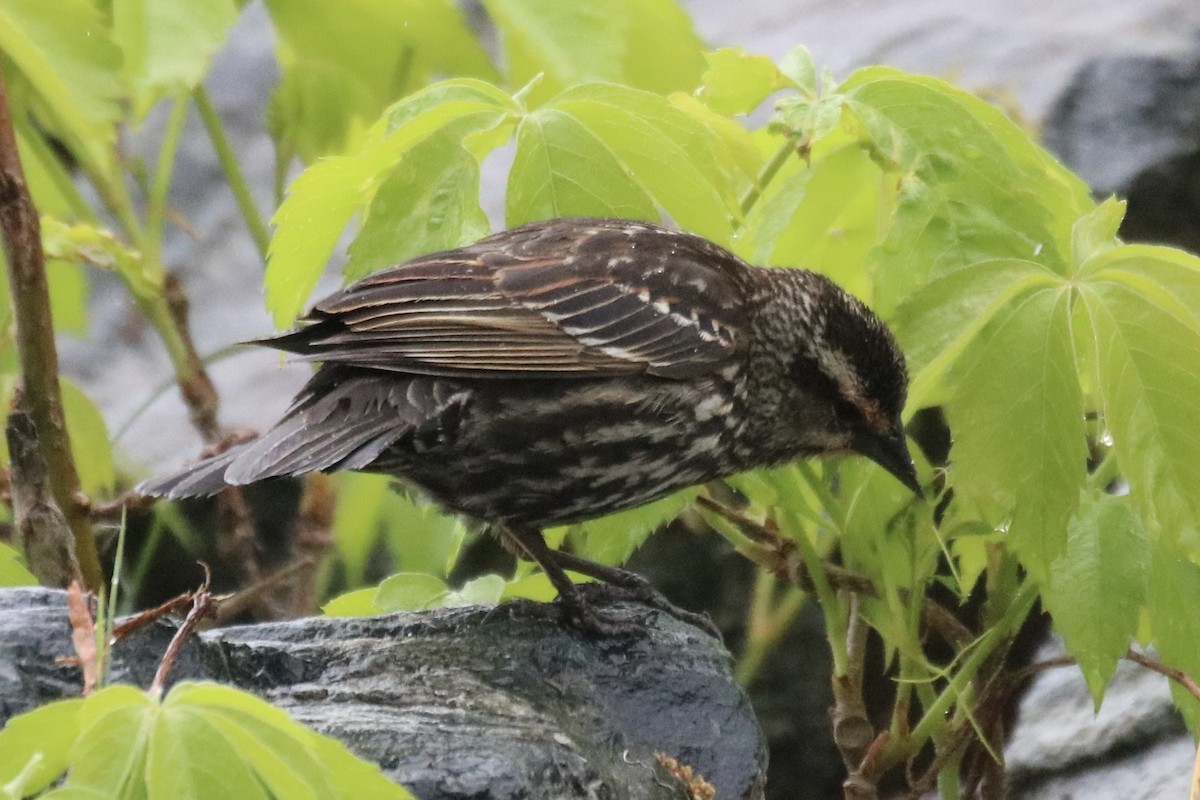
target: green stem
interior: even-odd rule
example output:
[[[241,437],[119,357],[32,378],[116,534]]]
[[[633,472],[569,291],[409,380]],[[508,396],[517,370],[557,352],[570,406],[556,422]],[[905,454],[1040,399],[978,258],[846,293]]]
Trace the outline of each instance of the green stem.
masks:
[[[225,173],[236,202],[263,261],[266,260],[270,239],[269,232],[255,204],[247,181],[226,135],[219,116],[202,84],[193,91],[193,98],[213,145],[219,162]]]
[[[140,244],[144,261],[150,268],[152,275],[159,275],[163,269],[161,253],[165,218],[176,155],[187,114],[188,105],[186,96],[182,94],[176,97],[166,126],[155,169],[154,177],[148,195],[146,222]]]
[[[747,639],[735,670],[735,679],[743,686],[747,686],[755,677],[767,655],[771,653],[796,615],[804,605],[806,594],[794,586],[788,586],[785,595],[772,607],[771,599],[776,587],[776,579],[769,573],[761,569],[757,572],[747,627]]]
[[[825,618],[827,638],[830,644],[835,677],[845,677],[849,667],[847,648],[847,623],[836,593],[826,575],[820,558],[813,544],[804,531],[800,531],[793,539],[810,576]]]
[[[747,191],[740,201],[740,209],[743,219],[747,216],[761,198],[763,193],[787,161],[796,151],[797,143],[801,137],[798,133],[787,137],[783,143],[762,170],[754,184]]]
[[[65,199],[74,217],[84,222],[95,223],[97,219],[94,209],[83,197],[74,181],[63,167],[60,158],[48,145],[45,137],[38,135],[23,136],[17,135],[22,147],[27,147],[46,168],[57,192]]]
[[[1031,581],[1027,581],[1019,588],[1005,612],[993,627],[988,630],[967,653],[959,668],[950,679],[935,701],[927,706],[925,713],[904,742],[886,752],[881,760],[881,767],[885,770],[916,752],[947,723],[947,713],[966,691],[978,671],[997,648],[1010,639],[1028,616],[1039,596],[1037,588]]]

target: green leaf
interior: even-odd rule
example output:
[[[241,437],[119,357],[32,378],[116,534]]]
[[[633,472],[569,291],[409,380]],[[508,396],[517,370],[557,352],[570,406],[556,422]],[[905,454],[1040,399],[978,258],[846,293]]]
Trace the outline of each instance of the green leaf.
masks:
[[[673,0],[610,0],[604,3],[565,3],[558,0],[484,0],[484,5],[500,33],[506,57],[509,85],[521,87],[540,74],[541,80],[530,92],[531,104],[541,103],[559,91],[584,82],[604,80],[661,93],[695,88],[704,68],[703,48],[685,11]]]
[[[47,257],[115,272],[125,283],[138,299],[146,300],[156,297],[161,291],[162,274],[150,271],[139,253],[126,247],[108,230],[89,223],[68,224],[51,216],[43,216],[41,220],[43,246]]]
[[[372,616],[380,613],[374,603],[376,588],[371,587],[349,591],[335,597],[330,600],[321,607],[321,611],[325,616],[338,617]]]
[[[58,779],[67,768],[69,752],[79,732],[79,715],[84,700],[75,698],[50,703],[10,718],[0,734],[0,796],[21,798],[37,794]],[[5,547],[0,543],[0,572],[4,570]]]
[[[880,171],[864,149],[857,145],[848,145],[816,161],[810,169],[795,174],[763,203],[761,215],[757,218],[755,262],[760,264],[802,266],[828,275],[848,291],[860,297],[869,298],[870,285],[863,263],[879,237]]]
[[[797,46],[787,53],[779,63],[778,69],[780,73],[787,77],[801,92],[815,96],[818,90],[817,81],[817,70],[809,50],[803,46]]]
[[[88,306],[89,286],[85,272],[80,264],[57,259],[48,259],[45,264],[47,279],[49,285],[51,313],[56,331],[78,335],[86,335],[88,327]]]
[[[716,128],[666,98],[630,88],[608,84],[590,84],[567,90],[532,116],[540,125],[518,137],[518,151],[510,181],[510,223],[514,221],[513,210],[553,207],[549,201],[536,205],[525,200],[536,188],[539,177],[567,190],[565,184],[580,184],[568,196],[581,204],[592,194],[596,212],[603,213],[615,191],[620,203],[644,203],[634,186],[682,227],[721,242],[728,242],[732,232],[731,221],[740,217],[739,192],[749,183],[734,157],[713,157],[713,151],[731,153],[740,146],[725,139],[727,131]],[[580,161],[581,156],[593,159],[604,178],[593,183],[589,163]],[[519,205],[514,206],[511,193],[517,189]]]
[[[747,114],[754,110],[772,93],[789,85],[788,79],[767,56],[747,54],[742,48],[723,48],[716,51],[703,54],[708,67],[702,78],[698,96],[708,107],[721,114]]]
[[[1090,259],[1103,253],[1120,244],[1117,234],[1125,213],[1126,203],[1110,197],[1092,211],[1081,217],[1072,227],[1072,264],[1077,265],[1085,265]]]
[[[398,611],[416,611],[439,607],[449,590],[445,582],[436,576],[422,573],[397,573],[381,582],[373,599],[375,613],[388,613]]]
[[[517,132],[517,151],[509,175],[506,202],[506,222],[510,227],[533,221],[559,217],[586,216],[616,217],[657,221],[659,216],[653,201],[639,184],[632,180],[616,154],[578,119],[558,109],[544,107],[522,119]]]
[[[1077,659],[1098,709],[1106,687],[1133,638],[1146,595],[1150,561],[1150,544],[1126,498],[1085,493],[1068,526],[1066,551],[1053,564],[1044,597],[1056,629],[1065,639],[1069,654]]]
[[[479,204],[479,161],[462,146],[464,127],[474,129],[479,123],[468,117],[431,136],[411,149],[375,193],[362,228],[349,249],[349,259],[344,271],[346,279],[354,279],[423,254],[453,248],[476,241],[490,231],[488,221]]]
[[[911,297],[897,312],[893,327],[904,351],[912,379],[909,391],[909,406],[915,409],[944,403],[949,396],[950,371],[957,361],[979,336],[982,329],[1020,297],[1037,288],[1055,285],[1057,279],[1044,269],[1028,261],[999,259],[983,262],[950,273],[929,283]]]
[[[519,110],[510,96],[480,81],[462,80],[443,82],[412,95],[388,110],[366,135],[362,146],[354,155],[325,158],[304,171],[290,186],[288,196],[273,217],[276,230],[272,239],[265,282],[267,305],[279,327],[286,326],[301,312],[326,263],[352,216],[371,201],[376,191],[411,149],[449,125],[470,119],[460,130],[483,130],[493,127],[504,117]]]
[[[1152,550],[1148,609],[1153,645],[1164,664],[1184,671],[1193,676],[1200,675],[1200,617],[1190,611],[1200,606],[1200,566],[1159,544]],[[1200,703],[1186,690],[1171,681],[1172,694],[1192,733],[1200,732]]]
[[[281,710],[245,692],[213,683],[179,682],[160,704],[145,693],[131,686],[110,686],[79,702],[79,736],[68,755],[68,779],[56,796],[78,798],[93,796],[177,800],[216,800],[220,798],[391,798],[407,800],[411,797],[403,788],[385,779],[377,766],[355,759],[344,747],[299,725]]]
[[[133,99],[134,119],[141,120],[157,100],[166,93],[181,90],[190,91],[204,79],[211,58],[222,45],[230,28],[236,20],[239,9],[233,0],[112,0],[113,35],[124,56],[122,73]]]
[[[934,79],[907,75],[895,70],[873,67],[860,70],[838,88],[850,118],[858,122],[862,137],[876,148],[877,157],[900,172],[900,194],[893,227],[874,255],[878,308],[886,315],[927,279],[982,260],[998,258],[1030,259],[1066,275],[1071,251],[1071,233],[1076,220],[1094,207],[1087,186],[1040,147],[1027,134],[986,101]]]
[[[113,797],[146,796],[142,793],[124,794],[130,787],[142,785],[146,760],[146,746],[159,706],[143,692],[132,686],[114,685],[95,692],[85,699],[80,714],[80,733],[70,753],[68,786],[106,792]]]
[[[47,13],[45,0],[1,0],[0,5],[0,49],[12,62],[36,95],[37,102],[31,104],[43,128],[65,142],[78,159],[107,175],[112,167],[116,136],[115,121],[120,118],[120,110],[116,102],[121,92],[117,71],[120,63],[120,54],[97,7],[86,0],[55,0],[52,13]],[[21,90],[9,85],[14,99],[23,96]],[[13,115],[20,117],[22,109],[18,106]]]
[[[97,494],[110,490],[115,483],[116,476],[112,455],[112,450],[104,420],[98,409],[79,388],[69,381],[61,379],[64,410],[67,428],[82,488],[87,494]]]
[[[278,141],[286,142],[306,161],[357,146],[357,136],[388,105],[440,75],[493,77],[495,72],[456,4],[447,0],[347,0],[338,4],[317,0],[271,0],[267,4],[277,36],[279,60],[284,71],[277,95],[272,99],[272,131]]]
[[[17,551],[0,541],[0,587],[6,587],[32,585],[37,585],[38,581],[24,566]],[[3,776],[5,768],[0,760],[0,781],[4,780]],[[0,755],[5,751],[0,748]],[[0,739],[0,744],[4,740]]]
[[[1079,289],[1091,334],[1083,339],[1094,363],[1096,389],[1117,458],[1130,486],[1130,495],[1149,533],[1192,548],[1200,548],[1200,433],[1194,425],[1196,398],[1200,396],[1200,259],[1164,248],[1120,245],[1092,258],[1087,264],[1086,279]]]
[[[690,487],[648,504],[584,522],[574,527],[576,552],[588,559],[609,564],[623,564],[643,542],[657,529],[675,519],[695,498],[699,491],[699,487]]]
[[[1033,577],[1044,584],[1051,566],[1066,547],[1066,524],[1077,503],[1086,475],[1086,457],[1083,402],[1073,348],[1069,288],[1031,288],[993,316],[958,360],[958,389],[945,408],[955,439],[951,454],[951,475],[956,493],[967,503],[974,503],[993,524],[1007,528],[1010,542]]]

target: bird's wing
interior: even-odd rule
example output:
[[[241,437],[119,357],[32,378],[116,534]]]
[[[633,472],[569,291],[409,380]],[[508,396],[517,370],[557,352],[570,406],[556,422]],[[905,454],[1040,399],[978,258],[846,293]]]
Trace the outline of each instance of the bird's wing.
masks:
[[[554,220],[500,233],[469,247],[427,256],[368,277],[318,303],[298,330],[263,342],[314,360],[418,374],[501,378],[594,377],[644,373],[673,378],[685,378],[718,370],[736,356],[744,315],[744,264],[728,252],[700,238],[644,224],[610,220]]]

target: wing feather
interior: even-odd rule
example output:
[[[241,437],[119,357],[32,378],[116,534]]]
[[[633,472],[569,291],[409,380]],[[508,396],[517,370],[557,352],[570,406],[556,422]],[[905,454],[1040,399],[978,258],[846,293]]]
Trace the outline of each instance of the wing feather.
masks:
[[[319,302],[297,330],[263,342],[313,360],[408,373],[489,378],[592,377],[645,373],[680,379],[714,371],[738,356],[739,326],[745,321],[745,265],[733,255],[700,238],[643,223],[581,219],[536,223],[496,235],[469,247],[428,256],[368,277]]]

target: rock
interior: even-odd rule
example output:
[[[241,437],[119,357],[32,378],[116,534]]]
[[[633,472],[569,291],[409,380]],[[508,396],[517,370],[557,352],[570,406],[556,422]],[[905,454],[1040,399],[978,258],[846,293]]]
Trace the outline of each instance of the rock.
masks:
[[[206,631],[186,647],[171,679],[211,679],[254,691],[318,731],[335,736],[425,800],[460,798],[682,798],[682,788],[658,765],[655,755],[664,752],[712,782],[720,798],[762,798],[766,750],[747,697],[731,678],[728,652],[713,638],[673,618],[651,612],[643,632],[626,637],[590,638],[559,625],[541,604],[519,603],[492,608],[471,607],[365,618],[317,618]],[[0,721],[47,701],[79,693],[79,670],[56,663],[56,657],[71,654],[64,593],[52,589],[0,589]],[[115,678],[146,686],[172,632],[171,626],[161,622],[120,642],[113,653]],[[647,614],[641,607],[619,605],[611,613],[632,621]]]
[[[1005,753],[1012,800],[1062,800],[1066,798],[1141,800],[1188,796],[1196,747],[1173,706],[1167,678],[1131,662],[1121,662],[1098,713],[1078,668],[1066,667],[1041,673],[1021,701],[1016,725]],[[1039,660],[1064,656],[1061,642],[1054,640],[1041,649]]]
[[[1125,239],[1169,244],[1200,252],[1200,232],[1194,222],[1200,214],[1200,35],[1187,46],[1167,54],[1137,54],[1094,59],[1085,65],[1052,107],[1044,127],[1045,143],[1101,195],[1116,194],[1129,199],[1129,209],[1121,231]]]

